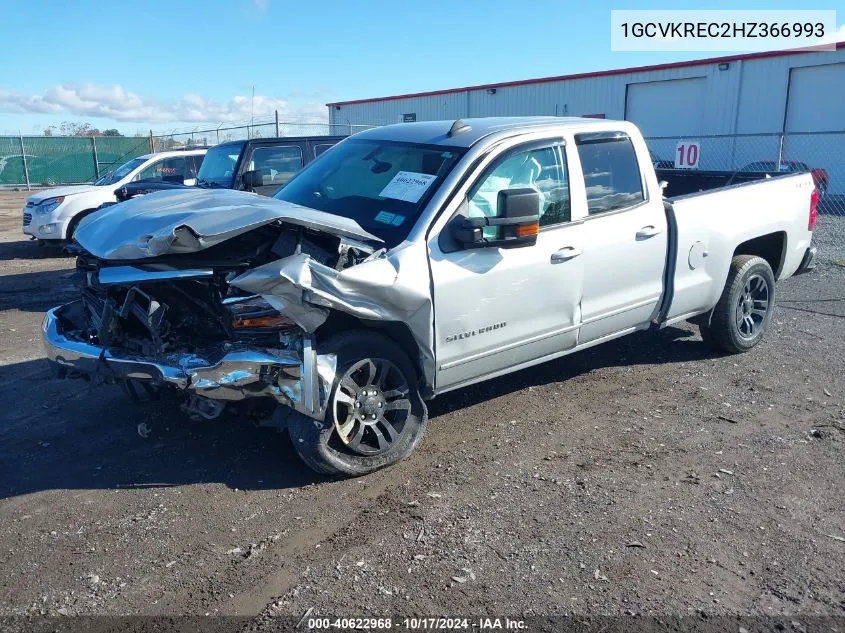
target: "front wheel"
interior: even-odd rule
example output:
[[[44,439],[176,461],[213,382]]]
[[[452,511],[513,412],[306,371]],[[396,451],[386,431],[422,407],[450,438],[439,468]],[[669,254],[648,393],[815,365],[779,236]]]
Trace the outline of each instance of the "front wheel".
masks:
[[[336,336],[320,347],[320,353],[334,353],[337,357],[337,372],[327,407],[326,419],[321,422],[302,415],[294,415],[288,426],[293,445],[298,455],[311,469],[323,474],[351,476],[360,476],[390,465],[407,457],[421,440],[427,425],[427,411],[419,391],[417,372],[405,353],[390,339],[378,333],[355,331]]]
[[[702,337],[714,348],[730,353],[738,353],[748,351],[760,341],[770,322],[775,298],[775,282],[772,270],[767,261],[757,256],[739,255],[733,258],[723,292],[713,312],[709,326],[701,326]]]

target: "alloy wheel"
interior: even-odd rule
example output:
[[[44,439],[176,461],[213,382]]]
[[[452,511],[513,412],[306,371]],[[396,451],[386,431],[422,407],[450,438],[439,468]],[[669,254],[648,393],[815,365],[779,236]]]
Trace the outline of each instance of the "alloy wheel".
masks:
[[[349,450],[362,455],[373,455],[387,452],[398,439],[411,410],[410,389],[404,374],[389,360],[368,358],[355,363],[347,369],[340,380],[334,395],[332,404],[335,429],[339,438]]]

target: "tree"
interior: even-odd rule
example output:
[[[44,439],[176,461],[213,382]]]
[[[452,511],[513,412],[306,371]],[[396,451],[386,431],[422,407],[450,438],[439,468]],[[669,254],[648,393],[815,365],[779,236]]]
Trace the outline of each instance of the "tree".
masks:
[[[85,122],[79,123],[66,121],[59,126],[59,130],[62,136],[83,136],[87,137],[94,136],[102,136],[102,133],[98,129],[93,127],[90,123]]]
[[[54,126],[49,126],[43,130],[43,135],[46,137],[52,137],[53,135],[53,131],[57,128]]]
[[[124,136],[116,129],[106,129],[102,131],[102,135],[105,136],[109,137],[113,137]]]

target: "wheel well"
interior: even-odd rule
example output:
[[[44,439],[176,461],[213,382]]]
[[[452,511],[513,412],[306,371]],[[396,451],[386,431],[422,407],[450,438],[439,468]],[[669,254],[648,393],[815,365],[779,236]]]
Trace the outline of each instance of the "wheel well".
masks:
[[[405,323],[393,321],[376,321],[360,319],[348,314],[332,311],[324,324],[318,328],[316,332],[317,336],[323,339],[340,332],[356,329],[376,330],[389,338],[399,345],[407,354],[418,373],[418,377],[421,389],[425,390],[424,373],[419,352],[419,347],[409,328]]]
[[[66,240],[71,240],[74,232],[79,223],[83,218],[99,209],[97,208],[93,208],[84,210],[73,216],[68,224],[68,226],[65,237]]]
[[[785,232],[777,232],[754,238],[742,243],[735,250],[733,255],[751,255],[758,256],[767,261],[773,270],[775,279],[779,277],[782,268],[786,242],[786,236]]]

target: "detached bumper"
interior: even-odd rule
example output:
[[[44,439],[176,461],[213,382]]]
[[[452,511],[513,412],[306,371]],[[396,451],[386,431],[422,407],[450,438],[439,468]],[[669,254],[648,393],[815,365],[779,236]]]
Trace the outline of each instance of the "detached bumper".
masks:
[[[252,397],[270,397],[308,416],[322,420],[335,373],[336,359],[334,355],[316,355],[309,339],[303,339],[303,351],[236,349],[225,350],[219,358],[211,359],[192,354],[180,353],[154,359],[123,354],[118,350],[79,340],[64,332],[61,314],[63,307],[48,310],[42,326],[42,336],[47,359],[57,366],[59,376],[78,376],[97,377],[105,382],[117,382],[128,380],[144,381],[157,386],[170,385],[191,394],[215,400],[236,401]]]
[[[807,249],[801,263],[798,268],[795,274],[799,274],[807,272],[815,268],[816,264],[817,247],[812,246],[807,248]]]

